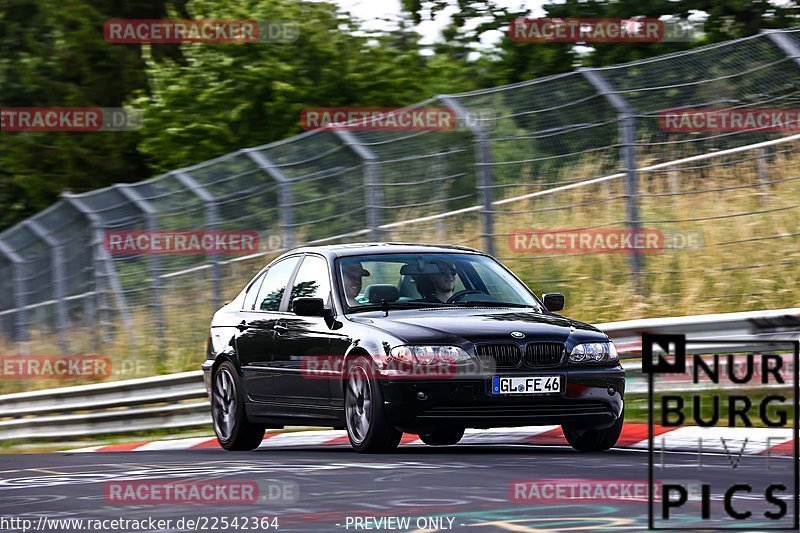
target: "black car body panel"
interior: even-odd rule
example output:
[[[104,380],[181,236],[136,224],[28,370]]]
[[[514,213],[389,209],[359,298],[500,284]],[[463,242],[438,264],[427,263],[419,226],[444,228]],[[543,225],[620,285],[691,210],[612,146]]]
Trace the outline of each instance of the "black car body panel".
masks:
[[[338,289],[342,285],[335,264],[339,258],[366,254],[397,253],[421,253],[482,254],[469,248],[388,243],[302,248],[284,254],[259,273],[236,298],[217,311],[212,320],[204,370],[206,386],[210,391],[212,371],[225,359],[234,363],[244,382],[247,418],[270,428],[291,425],[316,425],[344,428],[343,376],[335,372],[310,378],[302,367],[306,358],[320,356],[343,367],[357,354],[369,356],[374,362],[386,412],[392,423],[401,430],[418,432],[434,425],[451,424],[479,428],[573,423],[588,427],[608,427],[622,415],[625,375],[620,363],[572,364],[566,358],[575,345],[586,342],[609,342],[608,336],[592,326],[541,309],[482,306],[349,311]],[[300,267],[295,265],[279,310],[267,311],[242,309],[248,294],[269,268],[284,259],[312,255],[325,260],[333,289],[327,316],[298,316],[288,310],[288,289]],[[502,344],[509,353],[517,354],[496,368],[483,368],[481,375],[455,375],[443,377],[400,377],[385,369],[391,347],[426,344],[459,346],[479,362],[476,352],[481,346]],[[560,376],[562,391],[556,394],[492,396],[489,389],[492,376]],[[541,363],[525,356],[529,345],[563,346],[563,355]],[[512,338],[511,331],[524,337]]]

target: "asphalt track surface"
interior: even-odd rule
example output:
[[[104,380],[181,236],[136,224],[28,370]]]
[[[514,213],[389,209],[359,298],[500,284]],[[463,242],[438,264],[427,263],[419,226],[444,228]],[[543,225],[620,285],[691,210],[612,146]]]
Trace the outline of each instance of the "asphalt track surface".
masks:
[[[486,446],[461,445],[447,448],[403,447],[391,455],[359,455],[347,448],[262,449],[251,452],[226,452],[220,449],[178,450],[127,453],[0,455],[0,517],[30,518],[39,531],[74,531],[38,523],[39,517],[98,519],[172,519],[172,525],[161,531],[374,531],[375,521],[356,528],[355,517],[376,519],[383,516],[410,517],[409,526],[400,531],[639,531],[647,529],[647,501],[624,501],[616,499],[596,501],[515,501],[509,488],[513,481],[571,480],[595,481],[612,480],[647,481],[648,453],[640,450],[616,450],[595,454],[582,454],[561,446],[502,445]],[[234,505],[140,504],[110,504],[103,495],[107,480],[199,480],[256,480],[296,487],[295,501],[274,501]],[[792,461],[789,457],[742,456],[735,469],[736,453],[703,456],[702,470],[698,470],[696,453],[667,452],[663,457],[671,479],[699,479],[712,485],[712,515],[717,516],[722,508],[721,495],[729,484],[746,481],[754,485],[754,498],[735,500],[737,506],[750,507],[758,519],[747,524],[755,530],[776,524],[763,518],[763,510],[774,509],[755,493],[769,480],[786,483],[792,491]],[[211,517],[237,517],[277,517],[278,528],[253,526],[224,529],[219,522],[213,530]],[[699,521],[700,503],[689,501],[679,525],[699,529],[709,524]],[[175,526],[181,518],[209,518],[191,528]],[[443,528],[425,521],[425,517],[440,517]],[[6,523],[1,531],[23,531]],[[116,528],[91,531],[136,531]],[[793,508],[789,499],[789,516]]]

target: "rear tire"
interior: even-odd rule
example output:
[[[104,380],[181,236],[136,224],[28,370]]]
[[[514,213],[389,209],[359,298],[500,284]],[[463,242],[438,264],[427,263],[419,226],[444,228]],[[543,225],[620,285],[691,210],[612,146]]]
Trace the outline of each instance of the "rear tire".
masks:
[[[443,428],[439,428],[428,433],[420,433],[419,436],[424,443],[431,446],[444,446],[457,444],[463,437],[465,430],[463,427],[447,427]]]
[[[605,451],[613,447],[618,441],[623,425],[625,415],[621,415],[611,427],[604,429],[586,429],[571,427],[566,425],[562,426],[562,430],[567,441],[574,449],[583,452],[594,452]]]
[[[359,356],[354,361],[352,365],[347,365],[348,369],[345,384],[345,414],[348,437],[354,450],[360,453],[383,453],[395,450],[399,444],[403,433],[396,429],[389,421],[384,409],[382,394],[378,384],[372,377],[372,362],[367,357]]]
[[[231,451],[247,451],[257,448],[263,440],[265,427],[249,422],[246,415],[243,396],[243,389],[238,374],[234,365],[228,361],[223,361],[212,375],[211,408],[214,428],[219,444],[225,449]]]

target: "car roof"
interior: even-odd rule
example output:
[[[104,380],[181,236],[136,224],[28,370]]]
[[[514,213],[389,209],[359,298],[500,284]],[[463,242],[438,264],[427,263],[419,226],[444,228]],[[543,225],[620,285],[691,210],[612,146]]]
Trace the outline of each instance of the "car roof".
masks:
[[[320,254],[332,259],[332,258],[371,254],[398,253],[451,253],[456,252],[460,253],[483,254],[478,250],[463,246],[449,245],[394,242],[367,242],[363,243],[340,244],[319,246],[307,246],[293,249],[284,253],[281,257],[288,255],[306,252]]]

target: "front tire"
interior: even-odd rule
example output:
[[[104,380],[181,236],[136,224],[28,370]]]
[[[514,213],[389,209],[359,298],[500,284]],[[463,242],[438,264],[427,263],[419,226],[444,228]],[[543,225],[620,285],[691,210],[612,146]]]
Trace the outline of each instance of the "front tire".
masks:
[[[618,441],[623,425],[625,415],[621,415],[611,427],[604,429],[582,429],[565,425],[561,427],[567,441],[574,449],[583,452],[594,452],[605,451],[613,447]]]
[[[219,444],[225,449],[231,451],[247,451],[257,448],[263,440],[265,430],[264,426],[253,424],[247,420],[244,404],[243,389],[237,371],[233,364],[228,361],[223,361],[216,370],[212,377],[211,408],[214,428]]]
[[[348,437],[354,450],[360,453],[382,453],[389,452],[397,448],[402,436],[402,432],[398,430],[389,422],[384,409],[383,398],[378,384],[372,377],[372,362],[367,358],[359,355],[349,367],[346,378],[345,399],[345,414]]]
[[[444,446],[457,444],[463,437],[465,430],[463,427],[448,427],[444,428],[438,428],[428,433],[420,433],[419,436],[424,443],[431,446]]]

